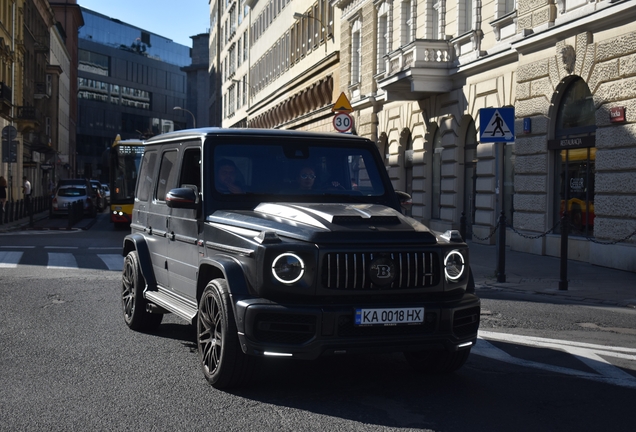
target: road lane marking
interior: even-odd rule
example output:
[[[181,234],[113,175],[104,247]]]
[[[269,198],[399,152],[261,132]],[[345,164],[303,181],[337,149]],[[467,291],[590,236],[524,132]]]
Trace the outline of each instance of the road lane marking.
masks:
[[[13,249],[32,249],[36,247],[34,246],[0,246],[0,248]]]
[[[615,347],[571,341],[484,331],[480,331],[476,345],[471,352],[477,355],[519,366],[528,367],[577,377],[628,388],[636,388],[636,378],[605,360],[601,356],[613,357],[636,361],[636,349],[623,347]],[[486,339],[494,341],[507,342],[528,346],[552,349],[567,352],[592,369],[598,374],[528,360],[515,357],[489,343]]]
[[[98,257],[105,263],[109,270],[115,270],[119,271],[123,270],[123,257],[119,254],[98,254]]]
[[[0,252],[0,268],[16,268],[24,252]]]

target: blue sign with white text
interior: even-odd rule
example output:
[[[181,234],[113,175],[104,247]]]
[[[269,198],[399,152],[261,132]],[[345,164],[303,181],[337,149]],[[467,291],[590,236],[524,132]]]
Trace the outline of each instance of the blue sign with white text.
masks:
[[[499,108],[482,108],[479,113],[480,119],[480,131],[479,142],[515,142],[514,124],[515,116],[514,107]]]

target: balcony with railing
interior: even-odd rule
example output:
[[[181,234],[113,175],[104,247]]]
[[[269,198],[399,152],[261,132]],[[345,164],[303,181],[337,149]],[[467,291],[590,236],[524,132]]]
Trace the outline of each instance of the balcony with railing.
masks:
[[[36,129],[40,124],[40,118],[41,120],[40,112],[33,106],[18,106],[15,120],[18,124],[18,128],[21,132],[27,129]]]
[[[385,71],[375,76],[379,87],[385,92],[388,100],[417,100],[430,95],[445,93],[452,89],[452,82],[450,72],[453,66],[453,49],[447,41],[441,40],[418,39],[386,55]]]

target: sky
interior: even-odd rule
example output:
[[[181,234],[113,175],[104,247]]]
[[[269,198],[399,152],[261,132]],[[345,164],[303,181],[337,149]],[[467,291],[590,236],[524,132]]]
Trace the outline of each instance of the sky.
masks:
[[[77,0],[78,4],[83,7],[121,21],[170,39],[177,43],[191,47],[193,42],[190,37],[202,33],[207,33],[210,26],[209,11],[209,0]]]

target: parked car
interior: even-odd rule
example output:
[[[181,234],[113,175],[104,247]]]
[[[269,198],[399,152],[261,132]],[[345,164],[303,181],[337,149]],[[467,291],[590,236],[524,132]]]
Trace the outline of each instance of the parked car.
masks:
[[[94,191],[94,198],[96,202],[98,211],[101,212],[107,207],[105,195],[102,184],[97,180],[90,180],[90,182]]]
[[[90,196],[90,188],[88,193],[86,185],[64,185],[59,187],[58,187],[52,200],[51,213],[51,217],[55,217],[69,214],[69,210],[74,202],[80,202],[82,205],[84,214],[88,216],[96,216],[96,209],[93,200]]]
[[[96,211],[102,211],[105,207],[105,201],[103,197],[103,192],[101,192],[101,184],[96,180],[92,180],[80,178],[76,178],[72,179],[61,179],[58,181],[57,188],[66,185],[84,185],[89,193],[89,195],[93,201],[93,202],[96,207]]]
[[[164,313],[172,313],[197,327],[196,336],[201,368],[206,379],[217,389],[248,383],[257,356],[308,359],[354,353],[402,352],[413,369],[430,373],[448,373],[462,367],[476,341],[480,318],[480,305],[470,273],[468,247],[457,231],[436,232],[402,213],[411,196],[395,192],[379,151],[373,141],[352,135],[273,130],[212,128],[168,133],[147,140],[136,189],[130,234],[124,238],[121,298],[125,323],[133,330],[148,331],[160,325]]]
[[[106,200],[106,206],[110,206],[110,201],[111,203],[110,196],[110,190],[108,185],[102,185],[102,188],[104,192],[105,202]]]

